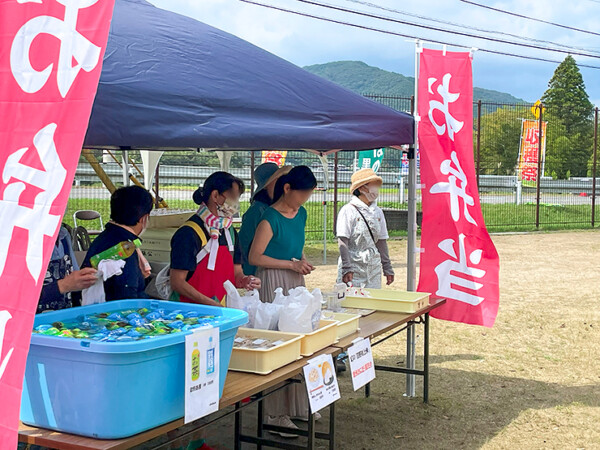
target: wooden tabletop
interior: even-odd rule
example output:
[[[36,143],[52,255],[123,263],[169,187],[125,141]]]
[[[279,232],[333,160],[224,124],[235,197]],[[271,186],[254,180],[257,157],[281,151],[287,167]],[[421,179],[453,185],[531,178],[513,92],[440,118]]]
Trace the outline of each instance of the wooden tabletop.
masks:
[[[361,317],[359,321],[359,331],[342,339],[333,345],[343,350],[351,346],[353,341],[358,338],[373,338],[400,327],[417,318],[443,305],[447,301],[444,299],[434,301],[426,307],[421,309],[414,313],[400,313],[377,311],[367,316]]]
[[[183,418],[128,438],[113,440],[102,440],[73,435],[39,428],[31,427],[21,423],[19,429],[19,441],[32,444],[65,450],[125,450],[165,434],[184,425]],[[334,356],[341,352],[340,348],[331,346],[314,354],[287,365],[266,375],[261,375],[229,371],[226,380],[223,394],[220,401],[220,409],[223,409],[253,395],[257,394],[301,373],[302,369],[310,359],[323,354],[330,354]]]

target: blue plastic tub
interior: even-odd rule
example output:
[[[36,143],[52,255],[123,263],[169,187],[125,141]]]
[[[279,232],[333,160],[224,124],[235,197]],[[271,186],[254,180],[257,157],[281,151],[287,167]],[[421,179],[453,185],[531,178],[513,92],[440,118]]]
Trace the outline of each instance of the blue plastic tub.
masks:
[[[28,425],[102,439],[124,438],[178,419],[184,416],[184,395],[185,335],[192,332],[183,332],[132,342],[102,342],[33,334],[26,367],[21,408],[21,420]],[[139,308],[162,308],[169,310],[197,311],[203,315],[223,316],[229,320],[220,325],[220,390],[222,394],[234,340],[238,328],[248,322],[247,313],[238,310],[200,305],[151,300],[124,300],[36,315],[34,326],[58,321],[65,322],[74,321],[79,315]]]

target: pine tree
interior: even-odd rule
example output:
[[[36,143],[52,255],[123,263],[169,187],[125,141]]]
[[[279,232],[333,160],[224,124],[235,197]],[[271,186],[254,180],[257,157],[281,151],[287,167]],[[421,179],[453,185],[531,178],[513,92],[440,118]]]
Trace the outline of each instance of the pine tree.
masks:
[[[574,176],[586,176],[588,161],[592,153],[593,121],[592,123],[593,106],[586,91],[582,75],[573,57],[569,55],[556,69],[543,96],[542,101],[549,111],[545,118],[548,122],[549,132],[551,128],[564,130],[563,140],[557,138],[557,142],[563,142],[555,148],[548,148],[548,161],[562,179],[567,170]]]
[[[570,135],[577,134],[585,134],[588,132],[593,110],[593,106],[586,91],[582,75],[573,57],[569,54],[563,62],[559,64],[550,81],[547,89],[542,98],[542,102],[555,116],[561,120]]]

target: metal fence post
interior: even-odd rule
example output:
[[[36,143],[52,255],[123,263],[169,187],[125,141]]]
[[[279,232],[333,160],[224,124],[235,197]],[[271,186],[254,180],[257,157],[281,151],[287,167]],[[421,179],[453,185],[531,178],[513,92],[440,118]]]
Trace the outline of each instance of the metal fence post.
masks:
[[[598,121],[599,109],[600,108],[596,107],[594,113],[594,137],[593,156],[592,179],[592,201],[591,224],[593,228],[595,225],[595,209],[596,187],[596,178],[597,158],[598,136]]]
[[[250,191],[251,197],[254,193],[254,181],[255,161],[255,151],[251,151],[250,160]]]
[[[155,198],[156,208],[159,208],[161,200],[160,198],[159,191],[159,169],[160,163],[158,163],[155,170]]]
[[[338,164],[339,156],[337,151],[334,156],[334,184],[333,189],[334,187],[333,211],[333,232],[335,237],[337,227],[338,205]]]
[[[543,138],[542,134],[543,128],[543,105],[541,102],[538,106],[539,110],[539,124],[538,147],[538,161],[537,168],[536,207],[536,229],[540,228],[539,227],[540,221],[540,204],[541,188],[542,172],[541,174],[542,166],[542,144]]]
[[[476,169],[477,185],[479,190],[480,180],[479,181],[480,174],[480,146],[481,124],[481,113],[482,101],[478,99],[477,106],[477,127],[476,150]]]

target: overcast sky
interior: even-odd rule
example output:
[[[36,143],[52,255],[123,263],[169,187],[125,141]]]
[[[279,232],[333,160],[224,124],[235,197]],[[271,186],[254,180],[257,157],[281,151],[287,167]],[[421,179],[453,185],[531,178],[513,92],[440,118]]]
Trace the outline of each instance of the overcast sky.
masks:
[[[373,66],[411,76],[414,74],[414,44],[402,38],[320,21],[243,3],[238,0],[149,0],[157,6],[186,15],[236,35],[300,66],[344,60],[359,60]],[[599,58],[575,57],[579,63],[600,66],[600,37],[505,15],[466,4],[458,0],[422,0],[409,2],[396,0],[363,0],[371,3],[432,18],[584,48],[598,53]],[[475,86],[507,92],[529,101],[534,101],[542,95],[557,64],[539,62],[477,52],[474,61]],[[600,33],[600,0],[476,0],[476,2],[538,18]],[[304,4],[295,0],[256,0],[261,2],[299,11],[362,24],[428,39],[435,39],[458,44],[535,56],[562,61],[564,54],[529,49],[494,43],[356,16]],[[416,21],[443,28],[449,26],[366,7],[348,0],[315,0],[324,3],[332,4],[407,21]],[[581,68],[588,93],[594,105],[600,106],[600,70]],[[496,36],[501,39],[516,40],[512,37]],[[430,44],[431,48],[440,48],[439,44]],[[461,29],[475,34],[480,32]]]

